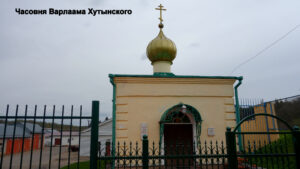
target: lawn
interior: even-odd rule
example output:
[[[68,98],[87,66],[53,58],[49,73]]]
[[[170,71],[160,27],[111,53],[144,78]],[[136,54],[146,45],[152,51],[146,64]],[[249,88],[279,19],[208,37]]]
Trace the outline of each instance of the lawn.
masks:
[[[254,152],[252,153],[255,154],[282,154],[282,156],[260,157],[256,157],[248,158],[247,161],[243,162],[245,165],[245,163],[249,165],[255,166],[255,165],[263,168],[284,169],[296,169],[296,162],[295,157],[289,157],[284,154],[291,153],[295,153],[294,151],[294,147],[291,134],[287,134],[285,137],[282,133],[279,139],[273,142],[272,143],[260,148]],[[62,167],[61,169],[89,169],[90,165],[90,161],[86,161],[84,162],[80,162],[79,165],[76,163],[71,164],[69,167],[67,166]],[[98,160],[98,168],[101,169],[110,168],[109,166],[105,167],[105,164],[109,164],[111,162],[102,160],[101,159],[100,164]]]
[[[280,138],[276,141],[272,142],[272,143],[261,148],[256,151],[255,150],[255,154],[283,154],[283,155],[284,156],[280,156],[274,157],[276,156],[270,157],[259,157],[255,158],[255,157],[248,160],[253,164],[257,164],[255,165],[265,168],[287,169],[296,169],[296,164],[295,157],[289,157],[285,155],[284,154],[290,153],[294,153],[294,147],[291,134],[287,134],[285,139],[284,135],[280,135]]]
[[[60,169],[89,169],[90,167],[90,161],[85,161],[83,162],[70,164],[69,168],[68,166],[61,167],[63,168]],[[98,169],[103,169],[108,168],[110,167],[105,167],[105,161],[103,160],[101,160],[99,165],[99,160],[97,164],[98,168],[97,166]],[[106,164],[109,164],[109,161],[107,161]],[[79,163],[79,167],[78,165]]]

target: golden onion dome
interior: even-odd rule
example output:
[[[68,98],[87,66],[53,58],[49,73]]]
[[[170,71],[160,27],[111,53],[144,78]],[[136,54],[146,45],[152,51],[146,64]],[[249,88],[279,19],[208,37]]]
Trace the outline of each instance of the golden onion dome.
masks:
[[[172,61],[175,59],[177,51],[175,43],[171,40],[166,37],[162,31],[163,25],[161,22],[159,25],[160,31],[157,37],[155,38],[148,44],[147,49],[147,56],[152,63],[152,64],[157,61],[169,61],[172,65]]]

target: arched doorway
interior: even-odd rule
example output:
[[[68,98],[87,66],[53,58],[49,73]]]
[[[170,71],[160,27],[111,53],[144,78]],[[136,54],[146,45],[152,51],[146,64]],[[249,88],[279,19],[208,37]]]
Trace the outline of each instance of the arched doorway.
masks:
[[[175,143],[179,145],[186,146],[192,146],[194,141],[196,144],[200,137],[201,133],[201,124],[202,120],[199,112],[193,107],[187,104],[180,103],[170,108],[166,111],[164,113],[161,118],[160,123],[160,143],[161,147],[170,147],[172,143]]]
[[[169,123],[165,123],[164,130],[164,141],[166,153],[166,155],[171,154],[179,153],[181,154],[192,153],[193,147],[193,126],[190,119],[187,115],[187,114],[180,112],[182,111],[177,111],[175,112],[169,113],[168,115],[171,121]]]

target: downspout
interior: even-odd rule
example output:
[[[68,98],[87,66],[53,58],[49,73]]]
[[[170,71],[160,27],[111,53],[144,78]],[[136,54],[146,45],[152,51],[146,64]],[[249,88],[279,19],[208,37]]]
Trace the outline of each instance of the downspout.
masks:
[[[238,90],[237,91],[238,87],[242,84],[243,77],[242,76],[238,77],[237,81],[238,80],[237,86],[236,84],[234,88],[235,94],[235,102],[236,104],[235,103],[236,119],[236,123],[239,124],[240,120],[240,109],[239,105]],[[241,134],[238,134],[238,136],[239,150],[241,151],[243,150],[242,141]],[[238,132],[241,132],[241,128],[239,126],[238,128]]]
[[[115,138],[116,134],[116,102],[115,104],[116,100],[116,86],[114,82],[114,76],[110,74],[109,75],[111,85],[112,83],[113,89],[113,97],[112,102],[113,102],[112,119],[112,154],[114,160],[115,157],[115,148],[116,136]],[[115,160],[114,161],[113,159],[113,164],[112,168],[116,167],[115,166],[114,164]]]

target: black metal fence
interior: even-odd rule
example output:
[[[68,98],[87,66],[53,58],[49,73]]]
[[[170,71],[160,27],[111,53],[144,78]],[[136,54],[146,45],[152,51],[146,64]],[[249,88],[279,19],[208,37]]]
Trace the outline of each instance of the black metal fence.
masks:
[[[144,136],[141,147],[138,143],[129,142],[117,143],[115,155],[114,157],[111,153],[112,149],[99,145],[98,157],[97,167],[103,169],[112,168],[123,169],[127,168],[160,169],[186,168],[191,169],[223,169],[227,168],[232,169],[261,169],[265,168],[272,169],[294,169],[299,168],[299,161],[296,160],[299,158],[299,143],[292,139],[293,134],[299,138],[299,133],[296,129],[292,133],[288,132],[282,132],[279,134],[288,135],[286,139],[282,140],[281,139],[270,143],[253,142],[248,144],[244,151],[238,151],[236,141],[236,133],[229,130],[226,133],[226,144],[223,142],[202,142],[195,143],[191,146],[184,144],[179,144],[175,143],[167,146],[161,147],[157,144],[153,142],[149,143],[147,136]],[[251,135],[255,133],[247,133]]]
[[[202,142],[193,143],[192,145],[173,142],[171,145],[160,147],[158,143],[152,142],[149,143],[147,136],[144,136],[142,142],[142,146],[137,143],[139,142],[134,143],[130,142],[117,143],[116,151],[116,155],[114,156],[107,152],[109,150],[106,148],[99,148],[99,162],[98,166],[100,166],[105,169],[114,167],[119,169],[120,168],[187,168],[226,168],[227,164],[227,158],[228,158],[226,146],[223,141],[219,142]]]
[[[77,163],[80,165],[81,160],[88,160],[87,158],[81,159],[80,154],[80,149],[81,131],[88,127],[88,121],[91,121],[91,116],[83,116],[82,106],[79,107],[79,111],[74,112],[74,106],[72,106],[68,109],[63,106],[58,109],[56,106],[49,107],[43,106],[40,110],[38,106],[30,107],[26,105],[21,112],[18,104],[14,109],[7,105],[5,113],[1,112],[0,115],[0,152],[1,156],[0,160],[0,169],[59,169],[64,167],[69,168],[71,163]]]
[[[299,155],[300,157],[300,132],[298,127],[293,128],[283,120],[271,114],[262,113],[264,114],[253,114],[245,118],[237,125],[232,132],[230,128],[228,128],[226,133],[228,148],[230,150],[229,163],[230,168],[242,167],[247,168],[261,168],[284,169],[294,169],[300,167]],[[266,127],[257,129],[253,128],[251,130],[239,132],[238,128],[245,123],[254,123],[248,120],[255,120],[253,121],[259,123],[262,121],[272,121],[275,119],[277,123],[282,123],[287,126],[288,130],[283,131],[276,129],[272,131]],[[242,138],[242,142],[239,143],[239,151],[237,151],[236,140],[237,136]],[[247,124],[250,128],[253,126]]]
[[[6,111],[0,115],[0,148],[1,158],[0,169],[74,169],[119,168],[168,169],[178,168],[211,169],[216,168],[220,169],[227,168],[233,169],[242,168],[270,168],[275,169],[296,168],[300,168],[300,138],[299,129],[295,128],[288,131],[261,131],[257,132],[253,131],[239,132],[237,129],[243,122],[249,122],[249,119],[256,119],[260,116],[266,116],[275,118],[280,121],[282,120],[272,115],[260,114],[256,114],[246,117],[232,132],[229,127],[226,133],[226,142],[220,141],[209,141],[189,143],[183,143],[178,140],[167,145],[155,142],[149,142],[146,135],[140,143],[130,142],[116,143],[115,147],[111,146],[115,144],[107,142],[104,146],[99,141],[98,131],[99,117],[99,101],[93,101],[91,116],[83,116],[83,110],[80,105],[79,111],[74,111],[74,105],[67,109],[63,106],[58,109],[54,106],[49,109],[46,105],[40,109],[36,106],[31,109],[26,105],[23,112],[18,105],[13,110],[7,105]],[[247,135],[254,135],[249,137],[250,138],[260,134],[262,139],[267,135],[279,135],[275,139],[268,141],[261,141],[254,139],[242,144],[242,149],[240,149],[236,141],[239,135],[243,138]],[[81,142],[83,135],[88,129],[91,133],[88,137],[89,157],[85,157],[81,155],[82,150]]]

